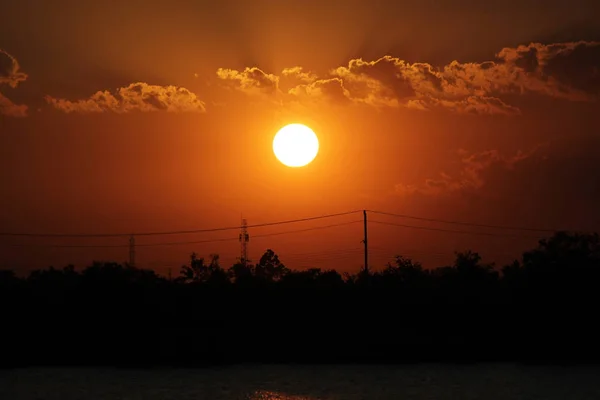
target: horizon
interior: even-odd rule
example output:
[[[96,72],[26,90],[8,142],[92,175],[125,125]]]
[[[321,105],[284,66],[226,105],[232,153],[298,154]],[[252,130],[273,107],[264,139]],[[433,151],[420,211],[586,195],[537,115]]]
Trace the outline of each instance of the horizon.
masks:
[[[467,236],[500,238],[538,243],[553,236],[556,232],[568,232],[562,229],[497,225],[488,225],[464,221],[433,220],[425,217],[397,214],[373,210],[355,210],[334,214],[314,216],[282,221],[273,221],[236,226],[225,226],[194,230],[175,230],[159,232],[116,233],[98,232],[94,233],[20,232],[0,232],[0,238],[22,238],[67,239],[60,244],[19,243],[11,246],[28,248],[35,247],[58,249],[109,249],[122,253],[124,261],[114,258],[98,258],[79,265],[69,262],[63,265],[47,265],[41,268],[3,268],[16,271],[23,276],[35,270],[73,266],[77,269],[84,269],[96,262],[106,262],[153,270],[162,276],[172,275],[173,269],[188,264],[183,260],[157,263],[153,262],[140,264],[136,261],[141,252],[143,260],[148,260],[148,249],[173,246],[182,248],[196,245],[209,246],[215,243],[228,242],[240,247],[242,241],[231,232],[249,232],[250,244],[257,239],[316,232],[357,225],[364,241],[365,223],[369,233],[368,246],[361,245],[350,249],[327,249],[317,252],[282,254],[266,243],[264,248],[253,249],[246,260],[249,265],[255,263],[266,250],[273,249],[287,267],[296,270],[315,268],[351,273],[364,269],[364,254],[368,251],[368,269],[378,273],[395,260],[397,256],[409,258],[421,264],[426,269],[433,269],[449,265],[460,252],[475,251],[498,270],[520,258],[524,252],[530,250],[533,246],[512,253],[481,254],[474,248],[456,249],[450,253],[431,253],[407,249],[400,251],[370,245],[371,227],[383,225],[418,231],[441,232],[445,234],[463,234]],[[269,233],[253,235],[252,230],[275,226],[304,225],[309,222],[353,216],[358,213],[373,216],[379,219],[356,217],[349,221],[324,224],[296,229],[288,228]],[[208,259],[213,255],[218,255],[223,264],[234,265],[242,259],[241,253],[230,252],[224,255],[210,250],[205,254],[190,250],[187,255],[196,254],[199,258]],[[200,240],[175,240],[167,238],[219,233],[227,231],[226,237]],[[122,244],[72,244],[79,239],[109,239]],[[432,222],[446,226],[446,228],[406,224],[406,220]],[[157,236],[162,239],[148,242],[145,238]],[[572,233],[583,233],[598,234],[594,232],[576,231]],[[423,263],[421,258],[437,260]],[[389,221],[382,221],[386,216]]]
[[[16,247],[39,247],[68,249],[79,248],[97,248],[101,249],[118,248],[123,253],[127,252],[129,258],[124,261],[116,259],[99,259],[89,260],[82,266],[69,263],[62,266],[48,265],[42,268],[25,269],[5,268],[23,276],[34,271],[72,266],[81,270],[97,263],[113,263],[141,269],[153,270],[160,276],[170,276],[179,272],[172,269],[188,265],[183,260],[175,261],[159,266],[155,263],[141,265],[137,262],[138,254],[148,248],[168,246],[187,246],[200,244],[204,245],[222,242],[236,242],[240,248],[240,253],[235,257],[230,254],[223,255],[217,252],[199,253],[193,250],[188,252],[188,256],[195,255],[200,259],[208,260],[213,256],[218,256],[221,267],[245,263],[254,266],[266,251],[273,250],[285,266],[294,271],[311,269],[332,270],[342,273],[354,273],[365,270],[364,258],[368,258],[368,270],[376,273],[395,263],[397,257],[411,259],[428,270],[450,266],[458,254],[473,251],[495,270],[500,272],[503,267],[522,260],[522,255],[534,248],[534,245],[515,254],[505,253],[485,256],[473,248],[456,249],[451,253],[425,253],[417,251],[397,251],[370,246],[371,238],[364,245],[365,235],[370,229],[369,225],[382,225],[419,230],[465,235],[515,239],[530,241],[534,239],[536,246],[562,232],[573,234],[585,234],[598,235],[598,232],[570,231],[537,227],[498,226],[458,221],[436,220],[422,217],[396,214],[373,210],[355,210],[346,212],[281,221],[274,221],[237,226],[217,227],[197,230],[179,231],[124,233],[32,233],[14,233],[0,232],[0,237],[57,238],[71,240],[85,238],[116,239],[129,244],[53,244],[39,245],[15,244]],[[247,248],[242,245],[242,235],[256,229],[281,225],[291,225],[327,219],[352,216],[358,213],[362,214],[363,218],[339,223],[323,224],[311,227],[298,229],[286,229],[275,232],[256,235],[258,239],[320,231],[360,224],[363,239],[360,248],[336,250],[325,250],[321,252],[282,254],[269,245],[246,254],[246,259],[243,255]],[[148,237],[174,237],[220,232],[237,231],[241,232],[237,238],[232,234],[224,238],[189,241],[162,240],[149,243],[139,243],[138,239]],[[459,230],[405,224],[401,222],[405,219],[439,223],[445,225],[471,228]],[[437,256],[438,262],[428,264],[421,261],[422,256]],[[379,217],[385,216],[395,218],[391,221],[371,220],[368,215]],[[362,264],[356,265],[357,259],[363,259]],[[258,257],[247,256],[253,253]],[[255,237],[249,233],[250,239]],[[539,234],[534,236],[532,232]]]

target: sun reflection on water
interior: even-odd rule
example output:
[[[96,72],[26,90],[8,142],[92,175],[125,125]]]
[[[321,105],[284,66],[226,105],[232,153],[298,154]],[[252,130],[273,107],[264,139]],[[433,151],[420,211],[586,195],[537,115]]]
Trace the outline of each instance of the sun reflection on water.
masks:
[[[320,400],[315,397],[302,396],[294,395],[289,395],[281,392],[265,391],[260,390],[253,393],[249,398],[251,400]]]

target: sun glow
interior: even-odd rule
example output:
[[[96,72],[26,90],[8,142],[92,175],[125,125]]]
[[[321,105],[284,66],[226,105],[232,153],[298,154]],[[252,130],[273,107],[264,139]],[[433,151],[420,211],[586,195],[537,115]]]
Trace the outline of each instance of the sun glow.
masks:
[[[289,124],[280,129],[275,136],[273,142],[273,150],[275,155],[280,162],[289,167],[301,167],[306,165],[313,161],[319,150],[319,142],[315,133],[307,126],[300,124]]]

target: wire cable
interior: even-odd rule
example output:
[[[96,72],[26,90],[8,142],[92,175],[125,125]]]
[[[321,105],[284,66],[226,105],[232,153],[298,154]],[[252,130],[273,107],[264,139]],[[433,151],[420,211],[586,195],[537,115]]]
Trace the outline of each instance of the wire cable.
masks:
[[[63,245],[41,244],[4,244],[5,246],[18,247],[37,247],[60,248],[125,248],[130,246],[128,244],[102,245]],[[258,238],[275,236],[294,233],[298,233],[310,231],[326,229],[341,226],[345,226],[362,222],[362,220],[355,220],[353,221],[309,228],[270,233],[257,235],[253,235],[252,238]],[[229,238],[223,238],[192,241],[184,241],[160,243],[135,244],[135,247],[146,247],[165,246],[191,244],[212,243],[216,242],[239,241],[239,237],[233,237]]]
[[[214,232],[232,230],[239,230],[242,226],[231,226],[229,227],[211,228],[207,229],[185,230],[173,231],[151,232],[134,233],[86,234],[71,234],[45,233],[20,233],[0,232],[0,236],[23,237],[128,237],[132,235],[137,236],[150,236],[169,235],[186,234],[199,233]],[[253,228],[270,226],[302,222],[348,215],[360,212],[363,210],[355,210],[346,212],[310,217],[288,220],[247,225],[246,228]]]
[[[492,233],[484,232],[464,231],[454,230],[439,228],[428,227],[409,225],[387,222],[381,221],[371,220],[368,222],[372,223],[393,226],[415,229],[453,233],[463,234],[480,235],[487,236],[504,237],[527,238],[540,239],[533,236],[529,236],[509,234]]]
[[[496,225],[482,224],[459,221],[447,220],[431,218],[420,217],[403,214],[398,214],[387,212],[371,210],[366,211],[376,214],[392,216],[396,217],[432,222],[436,222],[450,224],[469,226],[489,228],[493,229],[516,230],[526,231],[541,232],[555,232],[560,230],[552,229],[535,228],[525,227],[506,226]]]

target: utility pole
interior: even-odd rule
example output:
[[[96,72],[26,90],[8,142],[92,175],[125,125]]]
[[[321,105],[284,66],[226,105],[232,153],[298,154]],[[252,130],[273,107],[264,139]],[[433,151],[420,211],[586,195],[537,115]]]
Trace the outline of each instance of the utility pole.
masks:
[[[130,267],[135,267],[135,241],[133,233],[130,237],[129,242],[129,263]]]
[[[365,275],[368,275],[369,270],[368,267],[368,244],[367,223],[367,214],[366,210],[363,210],[364,235],[363,244],[364,242],[364,269]]]

